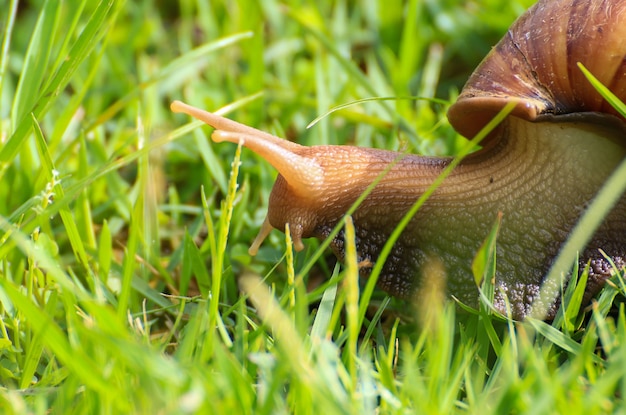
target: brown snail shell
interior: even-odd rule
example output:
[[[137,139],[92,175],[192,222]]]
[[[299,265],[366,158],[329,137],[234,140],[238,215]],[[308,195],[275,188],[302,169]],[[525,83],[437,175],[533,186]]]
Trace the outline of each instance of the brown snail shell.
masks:
[[[626,94],[626,1],[543,0],[537,3],[518,19],[470,77],[456,103],[451,106],[448,115],[450,122],[457,131],[466,137],[472,137],[511,100],[520,101],[512,115],[531,121],[543,115],[560,115],[577,113],[596,112],[618,116],[617,112],[592,86],[576,65],[580,62],[604,85],[623,100]]]

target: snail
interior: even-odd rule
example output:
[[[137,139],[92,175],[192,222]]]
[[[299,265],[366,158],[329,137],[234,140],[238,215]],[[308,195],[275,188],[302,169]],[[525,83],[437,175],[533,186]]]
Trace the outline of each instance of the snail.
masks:
[[[447,291],[466,304],[477,306],[479,294],[471,272],[472,260],[500,213],[502,217],[497,241],[494,307],[503,313],[508,310],[513,318],[522,319],[529,314],[552,262],[587,206],[607,178],[626,155],[625,121],[593,88],[576,65],[579,61],[621,100],[626,99],[626,0],[540,0],[518,19],[470,77],[458,99],[448,110],[449,123],[462,135],[471,139],[509,102],[515,102],[513,110],[481,143],[481,149],[463,159],[417,212],[394,245],[378,279],[378,286],[392,295],[409,300],[422,288],[424,267],[430,258],[438,258],[445,268]],[[267,218],[250,250],[253,254],[272,229],[284,230],[288,223],[296,250],[304,249],[302,238],[326,238],[350,207],[381,173],[385,173],[352,215],[362,276],[367,277],[388,237],[407,211],[452,160],[350,146],[303,146],[176,101],[170,107],[199,119],[214,127],[213,141],[239,142],[267,160],[279,173],[270,196]],[[626,197],[621,197],[592,237],[580,257],[580,265],[591,264],[585,295],[587,301],[598,292],[611,273],[611,260],[620,267],[626,263]],[[341,232],[329,244],[336,255],[342,259],[344,242]],[[554,316],[558,301],[547,305],[549,318]]]

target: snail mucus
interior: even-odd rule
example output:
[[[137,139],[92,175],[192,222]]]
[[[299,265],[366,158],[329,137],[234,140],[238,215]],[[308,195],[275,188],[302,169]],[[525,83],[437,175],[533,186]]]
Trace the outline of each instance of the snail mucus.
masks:
[[[417,212],[396,242],[378,280],[378,286],[390,294],[405,299],[415,298],[424,280],[422,271],[429,258],[437,258],[445,267],[447,291],[466,304],[476,307],[479,295],[471,271],[472,260],[500,213],[502,217],[496,248],[495,308],[519,320],[530,314],[551,264],[591,200],[626,154],[625,120],[598,94],[576,65],[580,62],[620,99],[626,100],[626,0],[541,0],[520,17],[476,69],[448,113],[450,123],[462,135],[472,139],[508,102],[515,102],[514,110],[483,140],[481,149],[462,160]],[[170,106],[174,112],[184,112],[214,127],[213,141],[239,142],[267,160],[279,173],[270,197],[267,217],[251,249],[253,253],[273,228],[283,230],[288,223],[296,250],[303,250],[302,238],[326,238],[354,202],[383,171],[388,170],[352,215],[356,233],[357,251],[362,264],[373,264],[389,235],[408,210],[450,162],[450,158],[429,157],[354,146],[303,146],[176,101]],[[591,264],[585,295],[586,302],[597,293],[611,274],[611,262],[623,267],[626,256],[626,198],[622,196],[590,239],[579,258],[581,267]],[[339,235],[330,245],[336,255],[343,259],[343,241]],[[558,302],[543,305],[548,309],[547,319],[554,316]],[[372,267],[365,265],[359,271],[366,278]]]

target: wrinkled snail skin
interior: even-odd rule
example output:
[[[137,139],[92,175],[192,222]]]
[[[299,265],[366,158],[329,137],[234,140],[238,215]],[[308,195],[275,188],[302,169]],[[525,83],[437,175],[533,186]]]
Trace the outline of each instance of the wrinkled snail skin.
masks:
[[[552,262],[586,208],[609,175],[626,156],[625,124],[591,87],[575,65],[580,61],[622,100],[626,98],[626,1],[542,0],[521,17],[475,71],[449,113],[450,122],[461,134],[472,138],[510,99],[519,102],[514,110],[485,140],[483,149],[465,158],[435,191],[405,229],[386,262],[377,284],[392,295],[412,300],[420,292],[425,265],[434,257],[445,267],[447,291],[466,304],[477,305],[478,295],[471,271],[472,260],[501,212],[502,220],[497,242],[496,290],[495,307],[506,313],[508,299],[513,317],[521,319],[529,313]],[[450,158],[437,158],[347,146],[302,146],[175,101],[172,110],[189,114],[215,127],[213,140],[240,143],[261,155],[280,172],[270,196],[267,219],[250,251],[254,252],[272,228],[283,230],[288,223],[296,249],[303,249],[302,238],[326,238],[354,202],[383,171],[385,175],[353,214],[362,277],[367,277],[387,239],[403,216],[449,163]],[[618,266],[626,264],[626,197],[621,198],[596,232],[580,257],[581,265],[592,263],[585,299],[595,295],[611,273],[610,263],[600,254],[602,249]],[[342,233],[330,243],[337,257],[344,258]],[[599,41],[613,49],[608,50],[588,43]],[[556,304],[550,304],[548,318],[554,315]]]
[[[528,313],[552,261],[590,200],[626,153],[626,149],[616,141],[624,135],[621,129],[571,122],[534,123],[510,117],[501,127],[502,138],[497,145],[466,158],[435,192],[418,212],[395,245],[378,281],[379,287],[396,296],[409,299],[420,289],[420,271],[430,258],[437,257],[446,269],[448,291],[466,304],[476,305],[477,293],[471,270],[471,262],[494,223],[499,211],[504,214],[497,242],[497,283],[511,304],[513,315],[520,318]],[[329,147],[309,147],[310,157],[324,160],[324,186],[310,200],[294,195],[285,179],[279,176],[270,198],[268,217],[272,226],[281,230],[288,222],[295,239],[311,237],[325,239],[350,206],[399,154],[372,149]],[[392,168],[353,214],[360,262],[373,264],[391,232],[411,206],[450,161],[444,159],[406,155]],[[626,203],[622,200],[605,222],[589,246],[602,247],[620,264],[624,252],[620,242],[626,240]],[[597,291],[608,274],[607,265],[597,249],[589,249],[584,259],[593,259],[604,272],[592,277],[589,288]],[[339,234],[330,246],[339,258],[343,259],[343,235]],[[502,293],[496,296],[496,306],[503,311],[507,308]],[[368,276],[370,267],[362,266],[362,276]],[[353,155],[348,169],[344,160]],[[528,136],[538,137],[532,140],[524,140]]]

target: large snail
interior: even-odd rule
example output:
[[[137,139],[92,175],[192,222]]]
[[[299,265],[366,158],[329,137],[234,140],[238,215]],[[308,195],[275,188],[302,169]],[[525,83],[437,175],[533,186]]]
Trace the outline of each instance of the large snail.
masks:
[[[497,243],[496,308],[505,313],[508,300],[513,318],[527,316],[550,266],[591,199],[626,154],[625,123],[593,88],[576,65],[580,62],[622,100],[626,99],[626,0],[542,0],[520,17],[472,75],[457,101],[449,110],[449,121],[462,135],[471,138],[508,102],[517,102],[512,112],[482,143],[482,149],[463,160],[416,214],[393,247],[377,285],[394,296],[409,298],[420,288],[422,267],[432,256],[441,260],[447,272],[447,291],[467,304],[477,305],[478,294],[471,272],[472,260],[500,211],[503,217]],[[450,162],[450,159],[401,154],[383,150],[345,146],[302,146],[178,102],[172,104],[173,111],[186,113],[215,127],[214,141],[240,142],[267,160],[280,172],[271,194],[266,222],[253,246],[253,251],[273,228],[283,230],[288,223],[296,249],[303,249],[302,237],[326,238],[348,209],[382,171],[393,165],[353,215],[359,257],[363,264],[374,264],[387,238],[410,207]],[[601,250],[620,266],[626,258],[626,198],[621,197],[580,256],[581,264],[592,264],[586,292],[587,299],[596,294],[610,274],[610,262],[603,257]],[[343,258],[343,237],[340,233],[330,244],[337,257]],[[360,273],[366,277],[371,268],[364,265]],[[547,317],[553,316],[556,308],[552,303]]]

